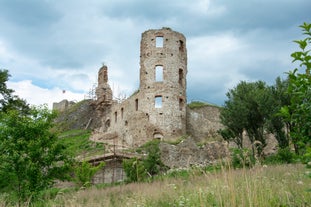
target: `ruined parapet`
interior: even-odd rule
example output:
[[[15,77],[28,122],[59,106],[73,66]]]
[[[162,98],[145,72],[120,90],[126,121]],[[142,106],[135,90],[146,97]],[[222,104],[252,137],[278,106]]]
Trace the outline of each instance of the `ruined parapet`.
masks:
[[[100,69],[98,73],[98,85],[96,88],[96,98],[97,96],[96,103],[96,107],[98,110],[102,110],[105,106],[108,106],[112,104],[112,91],[109,84],[108,83],[108,69],[106,65],[103,65]]]
[[[60,112],[66,111],[68,108],[74,104],[75,104],[75,103],[71,101],[69,103],[69,101],[65,99],[63,100],[62,101],[57,103],[58,102],[54,102],[53,104],[53,108],[51,109],[56,110]]]

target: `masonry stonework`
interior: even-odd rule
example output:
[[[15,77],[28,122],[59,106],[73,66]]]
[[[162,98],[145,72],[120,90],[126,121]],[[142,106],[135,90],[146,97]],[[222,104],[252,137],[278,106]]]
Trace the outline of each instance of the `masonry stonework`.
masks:
[[[173,139],[186,133],[186,102],[187,104],[186,89],[187,61],[186,39],[182,34],[174,31],[169,28],[163,28],[155,30],[148,30],[142,34],[140,52],[140,83],[139,90],[130,97],[120,102],[112,101],[112,92],[108,83],[108,69],[105,65],[99,70],[98,86],[96,90],[97,99],[96,102],[98,111],[102,114],[102,125],[92,139],[105,142],[109,141],[118,146],[133,147],[138,146],[152,139]]]

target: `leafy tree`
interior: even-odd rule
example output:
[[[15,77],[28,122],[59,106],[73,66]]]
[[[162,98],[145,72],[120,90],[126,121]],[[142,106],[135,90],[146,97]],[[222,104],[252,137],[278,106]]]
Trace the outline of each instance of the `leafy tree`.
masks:
[[[102,168],[104,167],[105,163],[103,162],[96,166],[92,166],[89,162],[85,161],[84,161],[75,167],[75,179],[76,183],[80,185],[82,187],[89,187],[91,184],[92,177]]]
[[[287,106],[282,107],[281,113],[285,119],[289,122],[291,126],[290,131],[290,135],[294,144],[296,153],[299,154],[304,154],[311,145],[311,77],[310,73],[311,67],[310,45],[311,41],[311,23],[305,23],[300,26],[302,28],[303,34],[307,36],[303,40],[299,40],[293,41],[299,45],[300,51],[295,52],[291,54],[292,59],[293,57],[293,62],[299,62],[299,67],[288,73],[289,84],[288,89],[288,93],[291,97],[290,102]],[[300,73],[298,69],[306,71],[304,73]]]
[[[288,83],[289,83],[288,79],[282,81],[280,77],[278,77],[275,82],[275,85],[271,86],[270,88],[272,95],[273,98],[272,103],[273,106],[270,118],[267,121],[267,131],[274,134],[276,139],[278,142],[280,148],[284,149],[289,147],[289,144],[290,138],[287,132],[289,131],[291,127],[290,122],[286,121],[280,114],[279,112],[283,106],[285,106],[289,105],[290,101],[290,97],[288,93],[287,94]],[[283,129],[286,128],[286,130]]]
[[[0,111],[4,111],[5,112],[14,109],[19,110],[24,113],[28,113],[26,112],[30,110],[29,106],[26,102],[26,101],[21,99],[17,96],[13,95],[14,90],[7,88],[6,82],[7,82],[10,76],[8,70],[0,69]]]
[[[238,145],[242,149],[243,137],[242,135],[244,130],[246,131],[251,143],[252,143],[253,155],[256,148],[259,155],[262,151],[266,144],[266,139],[264,135],[265,130],[267,122],[266,122],[270,117],[271,113],[273,110],[272,102],[273,102],[272,94],[270,88],[266,86],[265,82],[260,81],[248,83],[249,82],[241,81],[235,88],[230,90],[227,94],[228,99],[225,103],[220,115],[222,124],[227,128],[225,130],[220,132],[227,139],[233,139]],[[256,146],[254,145],[259,144]]]
[[[146,170],[144,166],[143,161],[137,158],[130,158],[132,159],[125,160],[124,159],[122,164],[128,180],[130,182],[134,182],[143,181],[146,177],[147,175]]]
[[[64,179],[68,178],[66,172],[69,172],[71,160],[64,152],[64,146],[59,143],[56,135],[49,130],[53,124],[53,119],[55,115],[49,111],[46,107],[33,107],[25,114],[18,110],[11,110],[4,112],[0,112],[0,190],[7,192],[18,197],[20,203],[30,198],[36,198],[39,192],[50,187],[53,183],[55,179]]]

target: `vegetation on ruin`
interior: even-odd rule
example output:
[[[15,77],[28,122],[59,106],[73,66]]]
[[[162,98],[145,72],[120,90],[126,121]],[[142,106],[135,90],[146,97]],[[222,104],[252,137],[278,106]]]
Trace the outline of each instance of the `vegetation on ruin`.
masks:
[[[203,107],[204,106],[209,106],[210,104],[204,102],[198,101],[193,101],[189,103],[188,106],[190,109],[194,109]]]
[[[127,177],[127,181],[125,182],[134,182],[141,181],[152,180],[154,176],[158,174],[167,170],[167,169],[162,162],[160,158],[161,156],[159,146],[160,141],[158,140],[152,140],[139,147],[136,151],[136,152],[141,154],[146,155],[141,158],[132,158],[127,160],[123,160],[123,167]]]
[[[99,143],[93,142],[89,139],[91,132],[90,130],[71,130],[60,133],[58,136],[59,138],[59,142],[66,146],[66,152],[71,155],[75,157],[79,156],[80,158],[84,160],[88,157],[104,153],[105,147],[103,143]]]

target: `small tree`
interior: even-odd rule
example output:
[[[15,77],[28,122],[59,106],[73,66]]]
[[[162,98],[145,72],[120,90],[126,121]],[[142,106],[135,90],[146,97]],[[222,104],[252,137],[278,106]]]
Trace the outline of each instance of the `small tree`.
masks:
[[[222,124],[227,128],[220,132],[224,138],[231,140],[232,139],[236,142],[239,147],[242,148],[243,138],[242,134],[244,130],[247,132],[249,138],[251,143],[252,143],[253,155],[255,154],[255,144],[260,142],[260,145],[256,147],[258,154],[262,154],[261,153],[266,144],[266,139],[264,135],[266,124],[270,116],[273,111],[271,90],[267,87],[265,83],[261,81],[253,82],[247,83],[249,82],[241,81],[235,88],[230,90],[227,94],[228,99],[225,103],[220,115]]]
[[[77,184],[81,187],[88,187],[91,185],[91,181],[93,177],[99,170],[105,166],[105,163],[103,162],[96,166],[91,165],[89,162],[85,161],[81,162],[83,163],[78,164],[75,168],[75,180]]]
[[[64,153],[64,146],[59,143],[56,135],[50,132],[55,114],[51,113],[46,107],[38,108],[34,107],[26,114],[18,110],[11,110],[0,113],[0,184],[1,190],[17,196],[20,204],[27,199],[36,198],[39,192],[52,186],[55,179],[59,179],[63,180],[68,178],[71,162],[71,158]]]

